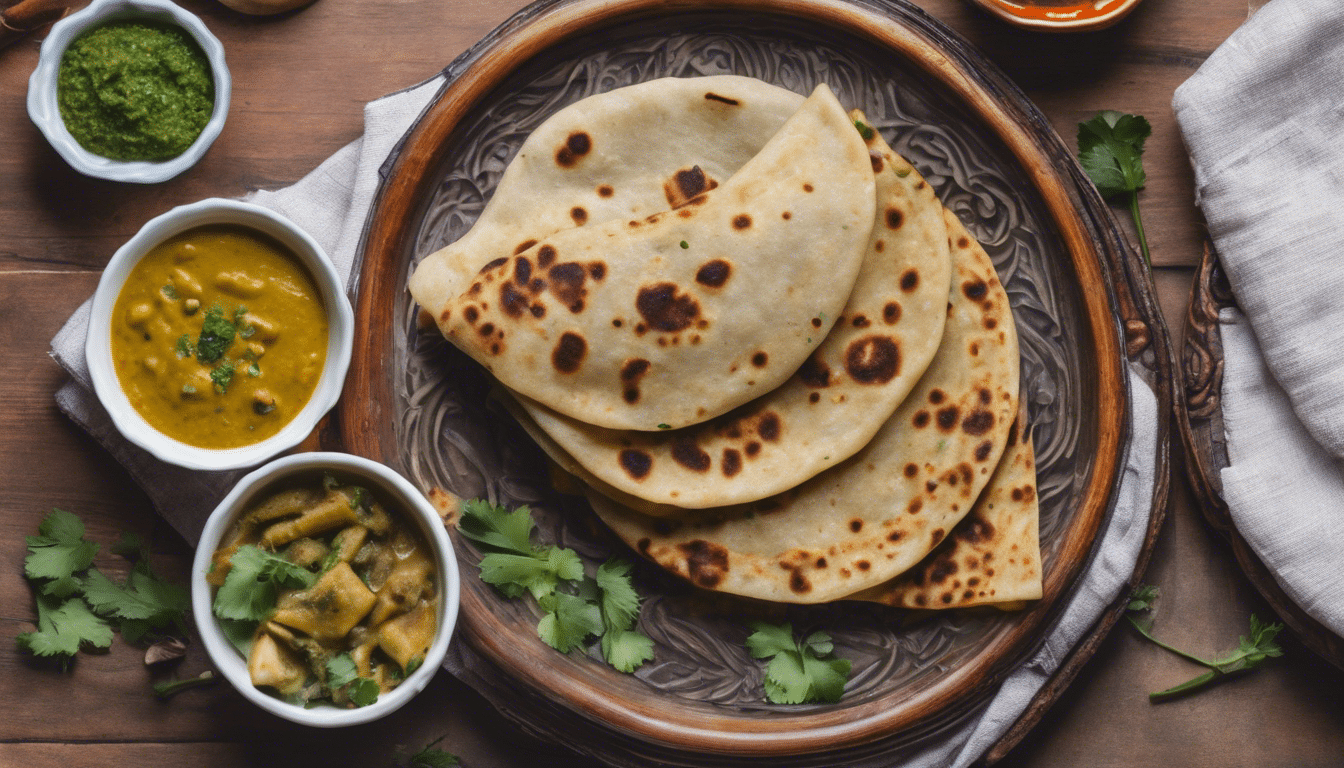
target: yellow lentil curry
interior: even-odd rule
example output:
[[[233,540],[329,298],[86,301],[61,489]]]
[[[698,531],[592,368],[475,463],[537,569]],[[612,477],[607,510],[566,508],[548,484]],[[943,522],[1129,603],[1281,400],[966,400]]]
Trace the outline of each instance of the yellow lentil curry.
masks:
[[[338,706],[366,706],[391,689],[422,664],[437,631],[438,578],[433,555],[418,528],[399,511],[388,511],[367,488],[340,482],[330,474],[273,492],[246,510],[215,551],[207,581],[217,588],[212,609],[247,660],[251,683],[295,702],[329,701]]]
[[[133,269],[119,295],[112,315],[111,352],[119,382],[134,408],[157,430],[186,444],[209,449],[233,448],[253,444],[272,436],[297,415],[311,397],[325,363],[328,335],[327,316],[314,281],[294,255],[278,242],[258,232],[239,226],[214,225],[188,230],[154,247]]]

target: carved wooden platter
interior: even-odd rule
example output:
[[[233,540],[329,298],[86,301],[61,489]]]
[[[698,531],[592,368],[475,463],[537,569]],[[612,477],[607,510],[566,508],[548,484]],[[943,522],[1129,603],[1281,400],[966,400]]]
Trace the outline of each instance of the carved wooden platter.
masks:
[[[918,169],[988,250],[1012,301],[1022,352],[1022,386],[1036,440],[1045,598],[1020,613],[974,610],[920,616],[871,605],[780,606],[702,593],[639,560],[634,577],[645,599],[638,628],[655,640],[655,659],[630,676],[616,672],[594,655],[559,654],[537,638],[538,608],[529,600],[508,600],[478,579],[464,578],[461,631],[467,665],[454,671],[525,728],[617,765],[895,765],[977,714],[1001,676],[1038,644],[1092,553],[1097,531],[1111,510],[1128,446],[1129,371],[1137,371],[1160,400],[1153,515],[1138,571],[1145,562],[1165,505],[1172,362],[1166,336],[1146,274],[1062,140],[1012,83],[952,32],[908,3],[865,0],[544,0],[523,10],[447,67],[443,87],[390,158],[366,228],[358,279],[356,352],[338,418],[345,447],[395,466],[423,488],[532,508],[544,541],[576,549],[590,566],[614,556],[639,559],[607,533],[581,498],[556,491],[541,452],[487,395],[492,383],[482,369],[418,323],[405,282],[416,261],[467,232],[521,141],[550,114],[587,95],[662,76],[746,74],[804,93],[824,80]],[[826,630],[854,666],[844,697],[838,704],[781,706],[764,703],[761,666],[744,648],[750,620],[790,621],[797,631]],[[1119,600],[1072,654],[986,762],[1010,748],[1059,695],[1119,616]],[[478,549],[460,537],[455,540],[465,574],[477,573]]]
[[[1238,532],[1222,495],[1221,470],[1229,465],[1222,413],[1221,393],[1224,361],[1219,318],[1221,310],[1237,305],[1212,245],[1207,243],[1193,287],[1182,352],[1182,369],[1185,385],[1184,407],[1178,410],[1177,420],[1192,484],[1206,521],[1229,542],[1236,560],[1250,581],[1284,621],[1308,647],[1339,668],[1344,669],[1344,640],[1304,611],[1289,597],[1251,547]]]

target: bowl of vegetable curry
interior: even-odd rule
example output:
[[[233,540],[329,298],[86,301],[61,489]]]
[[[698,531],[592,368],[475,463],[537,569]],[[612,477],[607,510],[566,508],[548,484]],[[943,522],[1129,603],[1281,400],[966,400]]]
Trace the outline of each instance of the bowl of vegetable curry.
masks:
[[[209,655],[225,677],[251,701],[284,718],[319,727],[336,727],[370,721],[396,710],[426,686],[444,657],[457,612],[458,579],[451,546],[438,512],[409,482],[387,467],[353,455],[310,452],[280,459],[246,476],[210,515],[197,550],[192,573],[193,613]]]

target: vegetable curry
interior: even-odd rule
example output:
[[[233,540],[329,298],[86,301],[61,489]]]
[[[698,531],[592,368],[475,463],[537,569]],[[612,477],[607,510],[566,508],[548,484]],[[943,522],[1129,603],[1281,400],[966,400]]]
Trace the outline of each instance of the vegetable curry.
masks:
[[[214,614],[246,657],[252,683],[301,704],[325,699],[339,706],[364,706],[391,690],[422,663],[437,630],[438,578],[432,552],[418,529],[402,514],[386,509],[369,490],[323,475],[321,481],[275,491],[246,510],[215,552],[208,582],[216,587]]]
[[[115,304],[111,339],[112,355],[119,382],[134,408],[157,430],[182,442],[203,448],[222,449],[254,444],[274,435],[296,416],[311,397],[323,369],[328,342],[328,318],[313,280],[293,254],[275,240],[244,227],[213,225],[182,232],[153,248],[133,269]]]

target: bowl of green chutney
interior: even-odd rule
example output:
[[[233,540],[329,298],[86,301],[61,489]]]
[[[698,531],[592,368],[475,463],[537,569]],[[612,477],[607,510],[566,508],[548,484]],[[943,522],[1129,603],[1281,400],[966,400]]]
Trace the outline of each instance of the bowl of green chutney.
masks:
[[[228,110],[232,87],[222,45],[199,18],[167,0],[95,0],[88,7],[56,23],[42,44],[38,65],[30,78],[27,102],[29,116],[60,156],[74,169],[87,176],[131,183],[156,183],[173,178],[196,163],[222,131]]]

